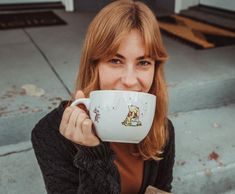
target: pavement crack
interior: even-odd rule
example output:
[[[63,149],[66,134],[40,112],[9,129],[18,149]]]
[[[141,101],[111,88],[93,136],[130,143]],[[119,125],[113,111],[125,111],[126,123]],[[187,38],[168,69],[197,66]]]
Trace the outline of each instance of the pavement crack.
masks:
[[[27,149],[23,149],[18,151],[12,151],[2,154],[0,154],[0,157],[4,157],[10,155],[18,153],[26,152],[31,150],[34,148],[25,148]]]
[[[65,83],[57,72],[52,64],[49,60],[45,53],[42,50],[36,43],[28,32],[24,29],[23,30],[28,37],[36,48],[41,54],[42,56],[48,64],[51,69],[59,80],[64,87],[68,94],[71,96],[72,94],[69,89],[66,85]]]

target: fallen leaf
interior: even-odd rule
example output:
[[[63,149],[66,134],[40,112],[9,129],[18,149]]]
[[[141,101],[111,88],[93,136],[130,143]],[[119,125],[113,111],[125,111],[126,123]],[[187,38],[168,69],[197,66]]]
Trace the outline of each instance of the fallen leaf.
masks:
[[[219,154],[214,151],[212,151],[209,155],[209,160],[218,160],[219,156]]]
[[[184,160],[179,160],[176,162],[178,166],[182,166],[185,165],[186,161]]]
[[[207,176],[211,176],[212,174],[211,170],[209,169],[205,169],[205,175]]]
[[[25,84],[27,85],[23,85],[21,88],[25,90],[26,95],[39,97],[45,94],[45,91],[41,88],[37,87],[36,85],[30,84]]]
[[[215,128],[219,128],[220,126],[220,124],[216,123],[214,123],[213,126]]]

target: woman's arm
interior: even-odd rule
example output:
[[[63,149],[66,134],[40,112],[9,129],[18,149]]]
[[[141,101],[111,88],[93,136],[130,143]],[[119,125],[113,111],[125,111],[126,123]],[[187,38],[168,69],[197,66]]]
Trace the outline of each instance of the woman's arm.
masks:
[[[83,146],[77,145],[78,151],[74,159],[74,165],[80,170],[79,177],[80,178],[79,182],[79,186],[78,193],[85,194],[97,193],[104,194],[120,194],[120,177],[117,168],[114,163],[114,154],[111,150],[106,144],[102,142],[97,146],[92,148]]]
[[[103,142],[94,147],[89,147],[78,145],[75,146],[61,135],[58,130],[45,128],[49,126],[37,124],[33,130],[31,135],[34,151],[40,167],[44,180],[47,192],[55,194],[73,194],[77,193],[82,194],[93,194],[91,193],[101,194],[120,193],[120,179],[118,171],[113,161],[114,159],[114,155],[110,148]]]

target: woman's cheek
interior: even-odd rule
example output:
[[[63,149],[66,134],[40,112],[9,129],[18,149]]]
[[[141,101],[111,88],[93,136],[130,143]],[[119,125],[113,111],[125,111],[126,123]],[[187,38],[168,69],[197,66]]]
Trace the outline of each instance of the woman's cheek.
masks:
[[[100,89],[103,90],[108,89],[106,90],[110,89],[114,89],[115,87],[115,85],[118,79],[116,74],[115,76],[115,73],[111,72],[105,72],[107,73],[102,73],[104,74],[100,75]]]
[[[143,92],[149,92],[150,89],[153,83],[153,78],[154,74],[150,73],[146,74],[142,76],[141,77],[140,79],[142,84],[141,84],[143,88],[142,89]]]

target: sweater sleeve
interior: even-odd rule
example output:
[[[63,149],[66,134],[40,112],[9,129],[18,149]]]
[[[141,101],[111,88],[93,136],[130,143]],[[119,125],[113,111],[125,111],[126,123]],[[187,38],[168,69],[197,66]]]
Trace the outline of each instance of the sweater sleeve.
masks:
[[[157,189],[158,188],[168,192],[171,192],[172,186],[171,184],[173,179],[173,169],[175,158],[175,136],[174,129],[173,125],[169,119],[168,121],[169,139],[164,151],[163,158],[159,163],[159,170],[156,182]]]
[[[74,158],[74,165],[80,170],[79,177],[80,178],[79,182],[79,186],[78,193],[85,194],[91,194],[95,193],[106,194],[119,194],[121,189],[120,184],[120,177],[117,168],[114,163],[114,153],[105,143],[101,142],[101,144],[93,148],[79,145],[76,146],[78,150],[77,154]]]
[[[114,159],[114,155],[110,148],[104,143],[102,143],[95,147],[88,147],[77,145],[75,146],[61,135],[57,130],[51,129],[49,125],[44,123],[36,125],[31,134],[31,139],[35,154],[43,176],[47,192],[51,194],[73,194],[77,193],[82,194],[112,194],[110,193],[116,194],[120,193],[120,179],[118,171],[113,161]]]

